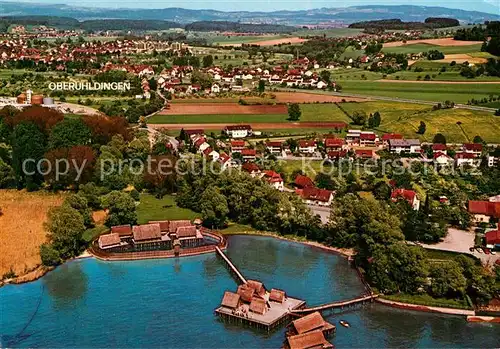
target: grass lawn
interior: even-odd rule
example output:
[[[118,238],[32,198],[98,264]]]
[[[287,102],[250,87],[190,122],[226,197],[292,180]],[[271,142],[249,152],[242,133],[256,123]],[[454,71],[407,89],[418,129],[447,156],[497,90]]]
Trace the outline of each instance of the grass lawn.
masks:
[[[300,119],[301,122],[311,122],[315,121],[334,122],[338,121],[351,122],[351,121],[335,104],[331,103],[332,104],[304,104],[299,106],[302,112],[302,115]]]
[[[423,249],[424,253],[426,257],[427,258],[431,260],[442,261],[454,260],[457,256],[462,255],[467,256],[465,257],[469,258],[475,262],[479,261],[477,259],[471,255],[465,254],[449,251],[430,249]]]
[[[386,82],[370,81],[353,81],[343,80],[338,82],[343,88],[343,92],[357,94],[390,97],[430,101],[442,102],[446,100],[454,101],[456,103],[465,103],[472,98],[481,99],[490,95],[498,95],[499,91],[499,85],[493,84],[480,84],[482,83],[469,84],[409,83]]]
[[[166,195],[162,199],[158,199],[150,194],[141,194],[140,199],[140,203],[137,207],[138,224],[144,224],[153,220],[192,220],[201,216],[192,210],[181,208],[176,205],[174,197],[170,195]]]
[[[302,160],[280,160],[279,162],[282,167],[287,174],[290,175],[297,170],[301,170],[305,171],[307,175],[314,179],[317,173],[324,172],[329,172],[331,167],[330,165],[326,164],[323,165],[323,161],[319,160],[308,160],[306,157]]]
[[[89,243],[96,238],[105,232],[109,230],[109,228],[103,225],[97,225],[96,227],[89,229],[88,229],[84,232],[82,237],[85,242]]]
[[[220,233],[229,235],[234,234],[250,234],[256,232],[257,230],[252,227],[248,225],[241,224],[232,222],[229,222],[228,227],[219,231],[222,232]]]
[[[397,294],[398,295],[383,295],[381,298],[387,299],[393,301],[430,306],[443,307],[463,309],[471,309],[467,303],[466,299],[452,299],[438,298],[434,298],[429,295],[425,294],[421,295]]]

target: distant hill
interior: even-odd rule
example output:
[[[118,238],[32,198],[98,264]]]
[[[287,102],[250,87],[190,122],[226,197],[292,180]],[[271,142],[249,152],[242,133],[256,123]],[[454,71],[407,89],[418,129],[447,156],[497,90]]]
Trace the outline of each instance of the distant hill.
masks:
[[[112,19],[143,20],[159,20],[186,24],[201,21],[226,21],[248,23],[258,23],[292,25],[298,26],[308,24],[317,24],[327,22],[342,24],[350,24],[356,22],[398,18],[406,22],[422,22],[429,17],[455,18],[464,23],[482,23],[487,20],[500,20],[500,15],[474,11],[469,11],[439,7],[419,6],[404,5],[400,6],[374,5],[343,8],[324,8],[300,11],[250,12],[245,11],[235,12],[227,12],[212,10],[191,10],[179,8],[151,9],[120,9],[88,8],[75,6],[19,3],[0,1],[0,15],[5,16],[23,16],[42,15],[74,18],[80,20]]]

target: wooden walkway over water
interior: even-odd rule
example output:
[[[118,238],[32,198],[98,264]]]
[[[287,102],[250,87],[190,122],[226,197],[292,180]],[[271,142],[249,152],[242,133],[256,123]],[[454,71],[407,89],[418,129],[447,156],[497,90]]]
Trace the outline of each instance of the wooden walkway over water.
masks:
[[[225,262],[226,265],[229,269],[243,285],[247,283],[247,281],[245,278],[237,268],[232,262],[218,246],[216,246],[215,249],[218,255],[222,257]]]
[[[314,307],[300,309],[292,310],[291,312],[298,315],[301,315],[318,311],[320,312],[322,311],[346,307],[373,301],[373,300],[379,296],[378,294],[373,294],[371,295],[367,295],[348,300],[335,302],[330,303]]]

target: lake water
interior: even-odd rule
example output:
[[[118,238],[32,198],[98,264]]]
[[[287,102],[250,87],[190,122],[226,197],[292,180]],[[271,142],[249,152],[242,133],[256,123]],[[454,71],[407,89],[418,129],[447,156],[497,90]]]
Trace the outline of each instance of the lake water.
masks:
[[[213,314],[225,290],[235,290],[237,285],[219,258],[212,254],[186,258],[125,262],[106,262],[90,259],[69,262],[37,281],[21,285],[8,285],[0,289],[0,347],[109,348],[165,347],[172,348],[279,348],[284,341],[284,329],[270,334],[223,323]],[[269,288],[283,288],[289,295],[304,299],[311,305],[358,296],[363,290],[361,283],[344,258],[303,245],[265,237],[235,236],[230,239],[228,254],[246,278],[261,280]],[[500,326],[489,324],[470,324],[461,318],[398,310],[376,304],[372,304],[326,318],[337,325],[339,319],[344,319],[351,323],[351,328],[337,327],[337,334],[330,340],[338,347],[419,347],[423,348],[460,347],[472,347],[491,348],[500,346]]]

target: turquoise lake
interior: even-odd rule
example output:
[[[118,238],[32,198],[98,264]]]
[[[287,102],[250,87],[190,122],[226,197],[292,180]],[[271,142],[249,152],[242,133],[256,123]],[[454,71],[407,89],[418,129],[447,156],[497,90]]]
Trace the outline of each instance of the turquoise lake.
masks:
[[[37,281],[21,285],[8,285],[0,289],[0,347],[84,348],[280,348],[284,339],[284,328],[270,334],[223,323],[213,314],[225,290],[235,290],[237,285],[220,259],[213,254],[185,258],[126,262],[104,262],[93,259],[78,260],[66,263]],[[245,277],[262,281],[268,289],[275,287],[283,289],[291,296],[302,298],[312,305],[354,297],[362,293],[363,287],[354,270],[348,266],[346,259],[308,246],[267,237],[235,236],[230,238],[227,254]],[[350,329],[337,326],[337,334],[329,340],[338,348],[418,347],[423,348],[500,348],[500,325],[467,323],[464,318],[398,310],[376,304],[372,304],[327,317],[327,321],[337,324],[343,318],[352,324]]]

